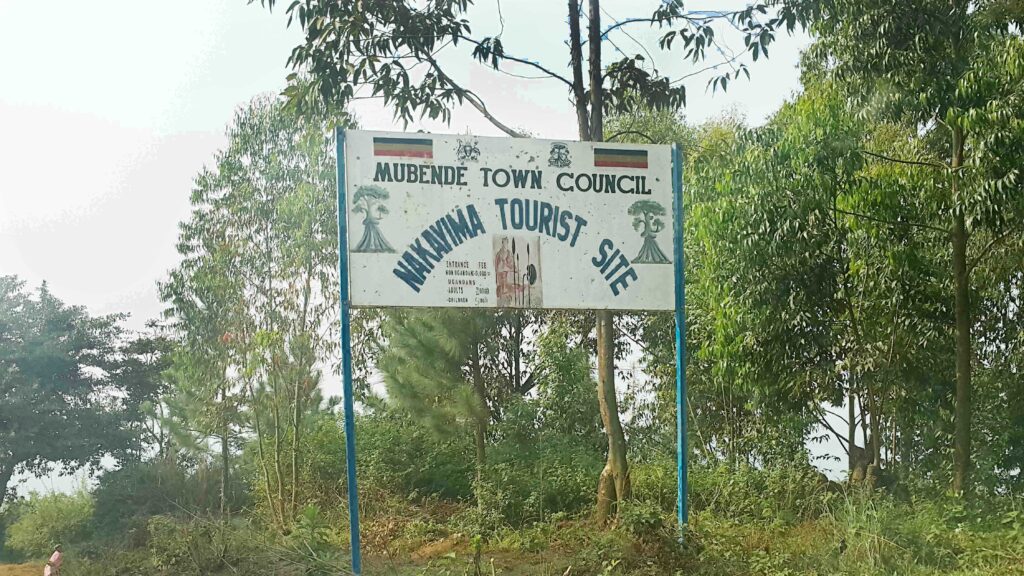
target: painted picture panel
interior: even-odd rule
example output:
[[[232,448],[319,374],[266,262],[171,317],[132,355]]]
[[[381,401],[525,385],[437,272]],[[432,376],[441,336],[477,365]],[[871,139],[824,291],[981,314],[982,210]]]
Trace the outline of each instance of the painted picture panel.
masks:
[[[672,232],[674,228],[670,146],[601,143],[446,135],[345,131],[344,164],[351,298],[352,306],[380,306],[651,310],[672,310],[674,303]]]

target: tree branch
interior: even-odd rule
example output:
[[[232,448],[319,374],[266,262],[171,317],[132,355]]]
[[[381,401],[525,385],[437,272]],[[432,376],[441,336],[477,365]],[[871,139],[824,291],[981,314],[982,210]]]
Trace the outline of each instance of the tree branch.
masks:
[[[949,170],[949,167],[944,164],[933,162],[900,159],[864,150],[858,150],[859,153],[879,159],[901,164],[923,166],[945,170]]]
[[[848,455],[850,450],[848,444],[849,440],[833,428],[831,424],[827,422],[827,419],[823,417],[820,413],[816,414],[819,423],[834,435],[840,442],[841,446]]]
[[[604,30],[603,36],[607,36],[611,32],[617,29],[633,23],[639,23],[656,24],[657,22],[653,18],[647,17],[649,18],[632,18],[616,21],[615,23]]]
[[[676,16],[658,20],[655,16],[644,18],[631,18],[615,22],[614,24],[605,29],[603,34],[606,35],[615,30],[630,24],[638,23],[657,24],[661,26],[669,25],[678,20],[684,20],[690,23],[698,23],[703,24],[715,19],[723,19],[731,23],[732,18],[742,11],[693,11],[686,14],[680,14]]]
[[[538,372],[533,370],[523,381],[520,387],[513,387],[513,393],[520,395],[524,395],[530,392],[537,384]]]
[[[432,58],[427,60],[435,72],[447,83],[464,96],[466,100],[484,116],[489,121],[495,126],[510,136],[517,138],[523,138],[525,135],[511,128],[494,117],[487,109],[483,101],[473,92],[462,87],[443,71],[436,61]]]
[[[569,45],[570,49],[570,61],[573,77],[572,87],[573,93],[573,105],[577,115],[579,138],[583,140],[590,140],[590,121],[586,98],[582,69],[582,48],[580,24],[580,7],[579,0],[568,0],[568,16],[570,31]]]
[[[504,53],[499,58],[509,60],[532,67],[544,73],[552,78],[559,80],[571,88],[573,87],[572,82],[563,76],[553,71],[538,63]],[[471,38],[459,34],[459,39],[464,40],[472,44],[479,46],[480,42]]]
[[[992,239],[986,245],[974,260],[973,262],[968,265],[968,269],[972,270],[982,262],[986,258],[996,245],[1000,243],[1013,234],[1016,230],[1011,229]]]
[[[632,35],[628,33],[624,28],[621,32],[625,35],[640,47],[645,53],[650,60],[652,66],[654,66],[654,58],[650,51],[647,49],[646,45],[641,42]],[[613,21],[618,22],[618,20],[611,15],[606,9],[602,7],[601,10],[604,14],[606,16]]]
[[[625,337],[638,347],[645,352],[647,352],[648,348],[646,344],[642,342],[635,336],[626,330],[616,326],[616,332]]]
[[[927,224],[907,221],[897,222],[887,220],[860,213],[849,211],[834,207],[833,210],[843,214],[891,226],[906,226],[930,230],[946,234],[949,230]]]
[[[651,143],[655,143],[655,140],[650,136],[644,133],[637,130],[621,130],[607,137],[606,136],[606,141],[612,142],[616,138],[621,136],[630,135],[635,135],[640,136],[644,138]]]
[[[731,64],[740,58],[744,53],[736,54],[726,60],[713,64],[683,75],[675,79],[671,80],[670,84],[674,85],[680,83],[686,79],[720,67],[728,65],[731,67]]]

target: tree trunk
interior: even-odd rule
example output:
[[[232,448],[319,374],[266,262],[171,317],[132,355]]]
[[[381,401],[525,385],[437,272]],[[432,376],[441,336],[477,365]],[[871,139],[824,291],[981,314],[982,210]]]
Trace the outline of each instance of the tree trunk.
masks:
[[[285,503],[286,503],[283,478],[282,459],[281,430],[282,426],[280,414],[280,397],[278,387],[280,383],[277,377],[271,375],[273,395],[272,401],[273,405],[272,413],[274,430],[274,441],[273,446],[274,468],[277,483],[276,487],[277,497],[276,505],[279,509],[279,513],[283,523],[287,525],[294,521],[294,516],[289,516],[286,512]],[[273,366],[270,370],[274,370]]]
[[[856,464],[854,448],[856,445],[856,425],[855,396],[853,390],[851,381],[847,399],[848,405],[848,464],[849,472],[853,472]]]
[[[291,476],[290,505],[290,513],[293,518],[297,512],[297,493],[299,481],[299,457],[301,429],[301,415],[302,403],[300,395],[300,389],[305,387],[305,377],[295,378],[293,399],[292,422]]]
[[[597,316],[598,380],[598,396],[601,414],[608,438],[609,447],[608,460],[599,480],[597,511],[597,521],[604,524],[609,519],[612,502],[620,503],[630,497],[631,488],[626,453],[626,443],[617,407],[614,373],[614,317],[611,311],[598,311]],[[602,41],[600,0],[589,0],[588,28],[590,100],[589,113],[590,117],[589,140],[598,142],[603,141],[603,72],[601,54]]]
[[[486,461],[486,445],[487,423],[485,419],[478,416],[475,423],[475,456],[476,460],[475,465],[475,489],[478,507],[482,507],[479,490],[483,477],[483,473]]]
[[[969,294],[969,274],[967,264],[968,231],[958,189],[959,170],[963,161],[964,144],[962,130],[958,127],[953,128],[952,184],[951,188],[953,205],[955,213],[951,237],[953,270],[955,286],[956,366],[954,461],[952,491],[959,496],[970,489],[972,394],[971,368],[972,354],[971,331],[971,316]]]
[[[897,425],[897,416],[895,406],[893,407],[893,415],[890,421],[890,441],[888,447],[888,470],[895,472],[897,465],[897,436],[898,432]]]
[[[880,438],[881,430],[880,426],[881,412],[874,387],[869,384],[866,388],[867,393],[870,419],[870,436],[866,441],[865,447],[870,451],[871,465],[880,466],[880,450],[881,442]]]
[[[227,503],[229,483],[229,474],[230,452],[229,441],[230,433],[227,415],[222,413],[221,446],[221,466],[220,489],[220,514],[221,518],[226,517],[227,511]],[[225,387],[221,387],[220,405],[225,407],[227,393]]]
[[[590,140],[590,122],[585,97],[585,93],[582,69],[582,48],[580,24],[580,11],[579,0],[568,0],[570,35],[570,45],[571,65],[573,73],[573,94],[578,124],[579,136],[582,141]]]
[[[597,315],[598,363],[598,397],[601,416],[608,438],[608,456],[605,467],[601,474],[598,487],[596,521],[602,524],[609,520],[613,504],[620,503],[630,498],[631,485],[626,454],[627,447],[617,408],[617,401],[614,382],[614,328],[612,312],[600,311]]]
[[[0,509],[2,509],[6,501],[7,492],[9,483],[13,475],[14,466],[13,465],[0,465]],[[2,544],[2,540],[0,540],[0,544]]]
[[[864,400],[863,394],[858,395],[859,403],[859,407],[861,428],[864,448],[867,452],[870,448],[870,443],[868,427],[868,415]]]
[[[304,401],[308,392],[310,382],[307,373],[307,365],[310,361],[306,354],[312,352],[312,336],[309,341],[304,343],[300,349],[302,353],[297,362],[303,371],[302,376],[295,378],[293,394],[292,430],[291,479],[290,510],[293,518],[297,513],[297,494],[299,482],[300,449],[302,430],[302,414],[304,410]],[[312,260],[308,260],[305,270],[305,281],[303,291],[303,297],[302,310],[300,318],[300,330],[306,333],[312,286]]]
[[[273,515],[274,522],[277,526],[279,530],[283,528],[283,519],[279,515],[275,505],[271,489],[271,481],[270,474],[264,447],[264,436],[258,413],[253,416],[254,429],[256,434],[257,444],[257,457],[260,463],[262,471],[264,490],[268,507]],[[252,388],[252,383],[248,382],[247,387],[253,407],[257,405],[255,393]]]
[[[480,405],[479,410],[475,417],[475,449],[476,453],[475,472],[477,502],[478,507],[482,507],[479,490],[483,477],[483,473],[486,462],[486,438],[490,415],[487,403],[487,396],[482,374],[479,350],[474,352],[472,362],[472,373],[474,392]]]
[[[589,54],[590,100],[590,141],[603,141],[603,74],[601,57],[602,37],[600,21],[600,11],[599,0],[589,0],[589,28],[588,32]]]

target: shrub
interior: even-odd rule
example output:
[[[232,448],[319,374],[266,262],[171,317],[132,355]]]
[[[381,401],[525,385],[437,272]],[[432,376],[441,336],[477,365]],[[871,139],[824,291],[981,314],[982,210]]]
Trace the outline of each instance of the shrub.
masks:
[[[27,508],[27,504],[25,500],[21,499],[7,501],[0,511],[0,562],[9,562],[16,563],[24,559],[22,555],[10,549],[9,545],[6,545],[6,532],[10,525],[17,521]]]
[[[46,557],[52,550],[55,544],[69,544],[82,540],[87,534],[86,530],[93,515],[93,502],[90,496],[83,491],[75,494],[55,494],[44,496],[33,496],[26,504],[20,516],[6,530],[7,546],[29,557]]]
[[[674,462],[661,461],[650,463],[640,464],[631,468],[631,482],[633,499],[658,506],[664,513],[674,513],[677,503],[677,489],[676,466]]]
[[[326,576],[337,573],[338,566],[342,564],[338,550],[331,545],[331,532],[329,523],[325,520],[316,506],[308,506],[300,513],[293,531],[285,540],[290,553],[286,556],[295,564],[305,566],[304,573],[309,576]]]
[[[644,539],[650,539],[660,536],[665,525],[663,512],[660,506],[655,503],[634,500],[619,504],[622,508],[618,518],[619,525],[635,538]]]
[[[765,469],[742,466],[734,469],[723,465],[712,468],[694,468],[689,476],[691,509],[711,511],[728,519],[774,523],[790,523],[817,518],[828,512],[835,496],[819,472],[808,464],[789,467],[776,467]]]
[[[94,492],[96,535],[102,537],[119,537],[127,534],[133,538],[141,538],[150,517],[168,514],[202,514],[219,510],[220,469],[199,468],[196,472],[190,473],[176,462],[170,461],[155,460],[129,465],[120,469],[103,473]],[[245,491],[236,480],[229,489],[229,495],[235,495],[229,502],[231,509],[240,509],[245,503],[244,497]]]
[[[573,516],[594,505],[596,481],[604,463],[603,456],[572,438],[552,434],[541,436],[535,443],[523,444],[507,441],[494,447],[489,454],[489,464],[484,473],[485,505],[494,506],[497,514],[509,525],[518,526],[546,520],[555,512]]]
[[[435,495],[449,499],[470,499],[473,495],[474,462],[470,440],[464,435],[443,439],[397,412],[385,412],[360,419],[358,423],[358,439],[360,478],[363,485],[381,487],[408,494],[423,496]]]

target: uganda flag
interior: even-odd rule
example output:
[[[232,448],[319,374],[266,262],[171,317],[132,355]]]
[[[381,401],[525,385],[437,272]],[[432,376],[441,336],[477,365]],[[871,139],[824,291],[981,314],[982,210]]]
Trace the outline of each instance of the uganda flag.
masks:
[[[373,140],[374,152],[374,156],[408,157],[432,159],[432,140],[420,138],[408,138],[374,137]]]
[[[647,150],[641,150],[615,149],[607,148],[594,148],[594,165],[597,167],[606,167],[639,168],[646,169],[648,165]]]

